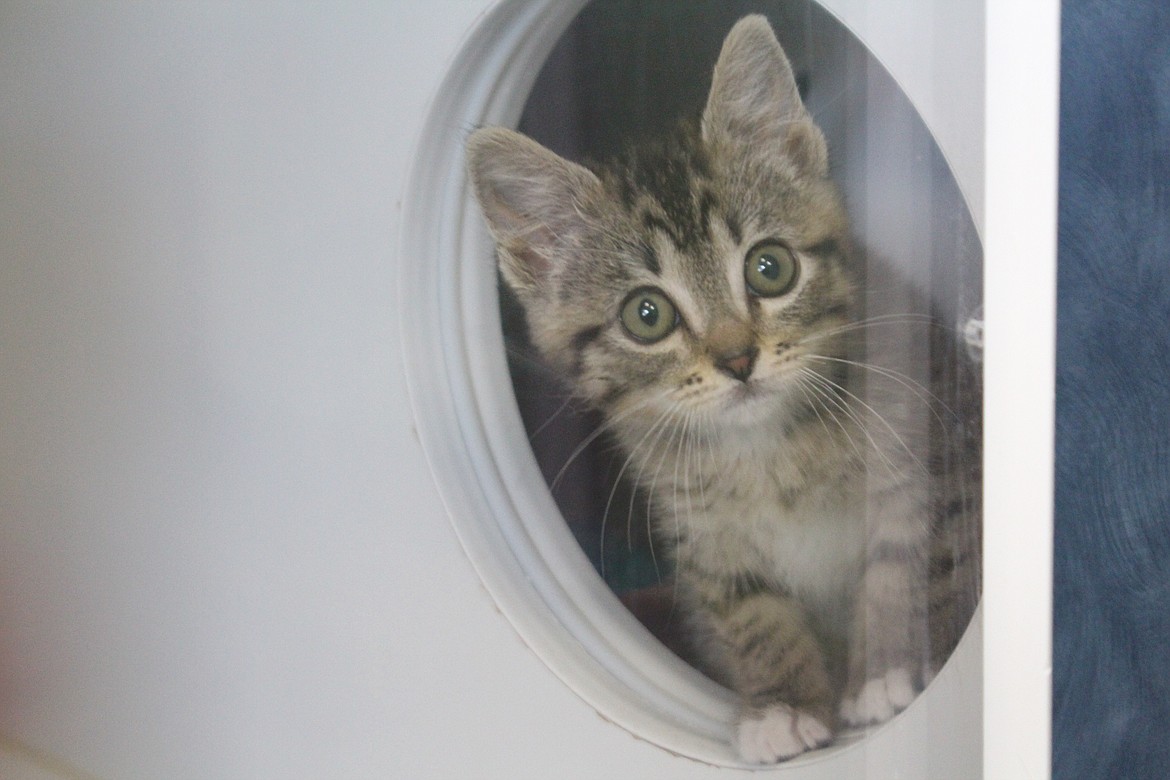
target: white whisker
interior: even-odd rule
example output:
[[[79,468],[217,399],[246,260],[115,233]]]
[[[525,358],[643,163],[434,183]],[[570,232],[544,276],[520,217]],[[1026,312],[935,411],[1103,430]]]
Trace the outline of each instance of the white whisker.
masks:
[[[673,408],[668,408],[652,423],[638,443],[631,448],[614,480],[602,516],[600,533],[601,541],[600,559],[601,567],[601,574],[604,580],[605,574],[605,533],[611,506],[622,477],[629,466],[638,450],[645,442],[673,412]],[[636,491],[636,482],[632,489],[632,496]]]
[[[849,322],[833,328],[808,334],[794,343],[801,344],[854,331],[877,326],[904,324],[925,324],[943,327],[928,315],[908,314],[898,314],[878,315],[860,320]]]
[[[945,427],[945,422],[935,409],[935,404],[939,405],[953,418],[957,421],[958,417],[945,402],[926,387],[911,377],[900,372],[870,363],[811,353],[806,353],[805,357],[812,359],[828,361],[844,364],[871,371],[898,383],[913,393],[930,408],[936,420]]]
[[[864,463],[865,457],[848,429],[834,411],[823,401],[828,400],[845,413],[850,421],[863,428],[859,421],[834,393],[810,381],[812,379],[820,379],[819,375],[807,368],[801,368],[799,375],[802,392],[807,391],[813,393],[815,397],[821,399],[821,406],[839,428],[860,462]],[[818,411],[817,413],[828,434],[828,429]],[[815,402],[812,409],[817,412]]]
[[[647,519],[652,522],[653,514],[653,502],[657,488],[657,483],[668,455],[674,446],[675,437],[682,432],[685,419],[674,419],[671,431],[671,435],[665,446],[659,451],[660,455],[656,469],[647,492],[646,515]],[[660,576],[656,559],[654,559],[656,573]],[[628,522],[632,521],[632,501],[631,504],[631,513]],[[671,411],[679,412],[677,405]],[[639,471],[639,481],[641,475],[641,471]],[[658,449],[656,440],[655,449]],[[652,557],[653,559],[653,551],[651,547]],[[680,445],[682,440],[680,436]]]
[[[876,419],[883,424],[905,452],[923,472],[928,473],[928,471],[917,456],[893,426],[879,413],[870,405],[840,384],[814,372],[809,375],[815,377],[817,381],[825,383],[851,398],[867,410]],[[898,473],[898,469],[894,465],[888,456],[882,453],[861,419],[858,421],[867,437],[874,446],[876,452],[881,456],[893,473]],[[853,414],[857,414],[856,410],[851,410]]]
[[[643,399],[638,403],[632,405],[616,414],[609,416],[578,444],[566,460],[550,484],[550,490],[555,491],[570,465],[591,444],[601,435],[617,426],[621,421],[637,412],[642,410],[664,397],[667,393],[663,392],[657,395]]]
[[[569,407],[573,399],[573,395],[569,395],[565,399],[555,411],[529,435],[530,442],[537,437],[560,415]]]

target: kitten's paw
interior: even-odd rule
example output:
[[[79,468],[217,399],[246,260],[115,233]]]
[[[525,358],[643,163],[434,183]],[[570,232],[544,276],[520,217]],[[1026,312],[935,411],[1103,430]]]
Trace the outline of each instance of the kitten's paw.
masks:
[[[782,704],[776,704],[760,713],[744,716],[737,726],[736,743],[741,758],[747,762],[759,764],[771,764],[791,758],[813,748],[827,744],[832,739],[832,732],[820,720],[813,716]]]
[[[916,692],[910,671],[904,668],[896,668],[888,671],[884,676],[867,680],[855,697],[847,697],[842,703],[840,713],[843,720],[853,726],[873,725],[887,721],[910,704],[916,696]]]

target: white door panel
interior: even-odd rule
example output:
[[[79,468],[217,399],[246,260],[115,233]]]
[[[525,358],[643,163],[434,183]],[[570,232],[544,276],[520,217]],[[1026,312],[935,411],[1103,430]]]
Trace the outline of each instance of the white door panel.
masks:
[[[614,724],[566,684],[505,617],[460,543],[420,438],[406,380],[411,327],[398,308],[405,265],[431,260],[399,253],[408,181],[436,93],[463,45],[492,5],[488,0],[280,6],[7,3],[0,16],[0,776],[22,780],[83,777],[710,778],[733,772],[677,757]],[[983,116],[950,114],[934,80],[917,82],[925,53],[898,46],[893,31],[918,24],[931,47],[982,18],[978,2],[939,14],[876,15],[868,3],[828,3],[862,37],[913,97],[967,192],[977,224],[982,224],[982,135],[963,132]],[[944,60],[960,79],[982,72],[982,47]],[[869,777],[885,776],[857,750],[837,759]],[[790,777],[836,776],[836,766],[822,760]]]

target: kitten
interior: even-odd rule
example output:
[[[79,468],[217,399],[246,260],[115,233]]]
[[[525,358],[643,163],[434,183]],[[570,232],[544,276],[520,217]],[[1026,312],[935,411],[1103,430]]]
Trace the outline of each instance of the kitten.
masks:
[[[801,102],[789,64],[765,18],[753,15],[738,22],[726,38],[701,121],[594,170],[562,158],[522,135],[500,128],[480,129],[468,141],[469,169],[478,200],[497,246],[501,272],[525,309],[533,341],[547,361],[570,380],[576,393],[600,410],[635,473],[653,473],[654,532],[673,550],[678,595],[705,671],[737,692],[743,701],[733,740],[745,761],[771,764],[828,743],[840,726],[880,723],[907,706],[950,653],[974,610],[979,590],[979,455],[977,411],[961,418],[894,366],[903,340],[881,326],[914,318],[860,320],[861,304],[845,214],[828,174],[826,143]],[[933,341],[934,365],[953,385],[955,351],[943,329],[919,327]]]

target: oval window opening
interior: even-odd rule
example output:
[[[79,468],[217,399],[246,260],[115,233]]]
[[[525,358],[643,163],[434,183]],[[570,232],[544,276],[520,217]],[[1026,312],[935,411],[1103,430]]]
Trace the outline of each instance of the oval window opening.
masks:
[[[957,680],[933,684],[975,614],[980,591],[981,433],[980,327],[982,258],[976,224],[943,154],[909,100],[871,52],[833,16],[812,2],[676,3],[594,0],[577,13],[552,4],[503,3],[456,65],[431,118],[435,127],[509,126],[541,146],[490,129],[471,135],[471,186],[463,185],[463,139],[441,134],[423,144],[411,190],[417,197],[404,223],[404,253],[438,258],[433,267],[404,274],[404,317],[433,303],[441,313],[405,348],[421,435],[464,546],[502,609],[556,672],[608,717],[674,752],[715,764],[740,765],[836,755],[917,703],[924,688],[967,689],[965,702],[938,705],[978,711],[977,651],[969,648]],[[769,26],[784,52],[760,76],[743,65],[770,57]],[[485,218],[505,269],[497,286]],[[798,676],[769,671],[801,666]],[[754,12],[768,22],[738,22]]]

